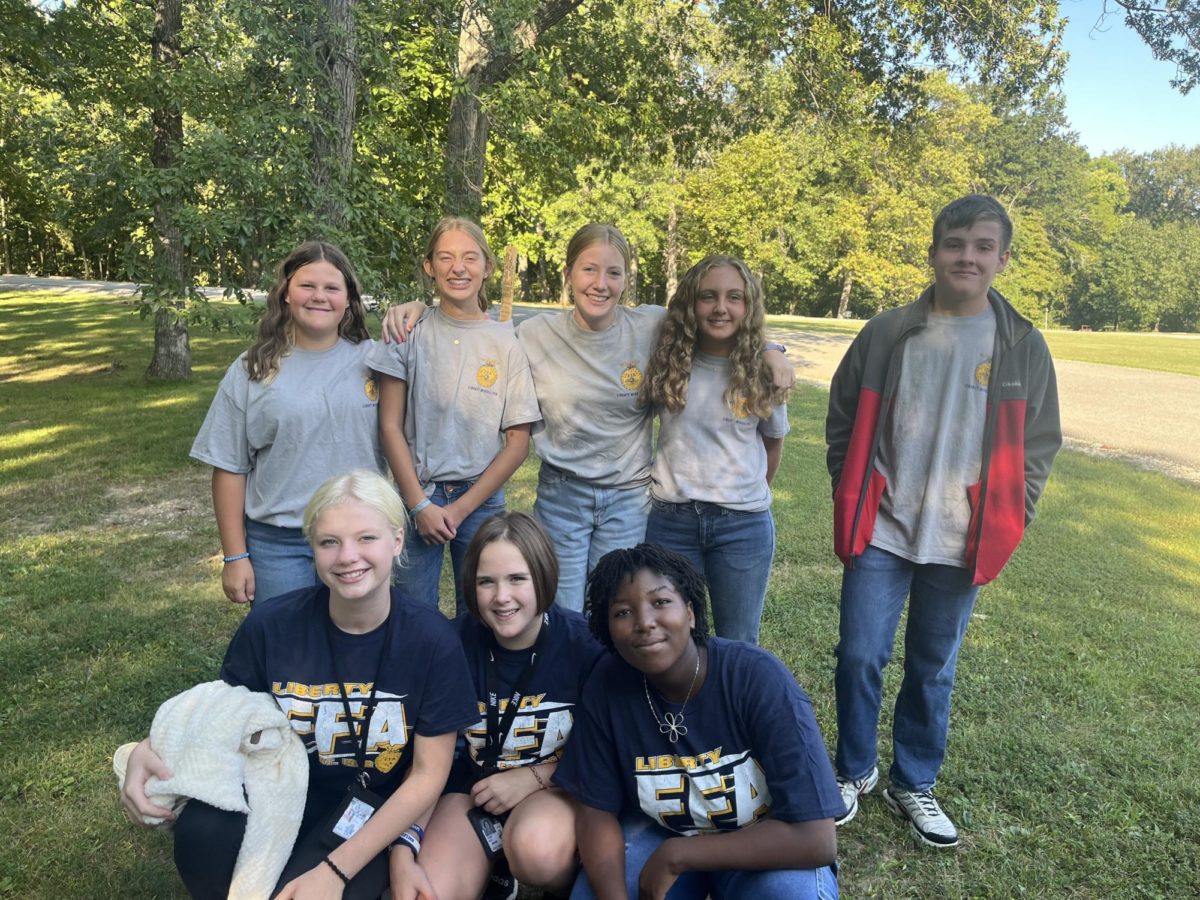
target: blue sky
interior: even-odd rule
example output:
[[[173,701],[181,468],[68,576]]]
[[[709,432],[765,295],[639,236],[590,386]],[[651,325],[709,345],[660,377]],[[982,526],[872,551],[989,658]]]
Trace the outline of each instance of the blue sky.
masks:
[[[1169,85],[1176,67],[1155,59],[1136,32],[1124,24],[1122,13],[1108,16],[1101,26],[1095,27],[1103,4],[1095,0],[1068,0],[1060,5],[1060,12],[1071,19],[1065,31],[1065,46],[1071,55],[1062,88],[1066,98],[1066,114],[1080,141],[1095,156],[1124,147],[1137,152],[1147,152],[1169,144],[1200,145],[1200,87],[1185,97]]]

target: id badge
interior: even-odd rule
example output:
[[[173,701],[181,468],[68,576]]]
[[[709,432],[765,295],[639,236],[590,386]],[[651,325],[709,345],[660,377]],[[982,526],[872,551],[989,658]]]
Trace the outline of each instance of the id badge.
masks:
[[[332,849],[337,847],[356,834],[384,802],[382,798],[354,782],[350,787],[344,800],[340,803],[323,828],[321,837],[322,843]]]
[[[477,807],[473,807],[467,811],[466,815],[483,848],[489,862],[493,862],[503,853],[502,836],[504,826],[502,820]]]

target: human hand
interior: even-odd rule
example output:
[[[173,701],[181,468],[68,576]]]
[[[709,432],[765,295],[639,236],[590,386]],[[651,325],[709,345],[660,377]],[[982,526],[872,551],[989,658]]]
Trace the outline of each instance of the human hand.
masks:
[[[255,578],[253,569],[249,557],[224,564],[222,575],[222,588],[227,598],[231,601],[237,603],[253,602],[255,595]]]
[[[153,804],[145,794],[145,785],[152,776],[164,781],[174,776],[173,772],[152,749],[148,738],[137,744],[130,754],[126,763],[125,774],[121,792],[121,800],[127,816],[135,824],[144,824],[144,817],[164,819],[175,819],[173,810]]]
[[[392,900],[438,900],[427,874],[408,848],[404,846],[394,846],[389,854],[389,877]]]
[[[444,544],[453,539],[457,532],[457,522],[447,514],[447,508],[441,507],[435,504],[431,504],[413,517],[414,524],[421,537],[429,544]]]
[[[668,838],[651,855],[643,867],[639,877],[639,900],[663,900],[677,879],[682,870],[672,849],[684,838]]]
[[[275,896],[275,900],[340,900],[343,894],[345,884],[332,867],[323,861],[291,881]]]
[[[781,402],[796,383],[795,368],[781,351],[771,349],[763,352],[762,359],[771,377],[773,389],[773,396],[776,402]]]
[[[475,782],[471,789],[472,800],[476,807],[481,807],[493,815],[501,815],[512,809],[527,797],[539,789],[539,785],[531,772],[527,771],[528,765],[499,772]]]
[[[426,308],[425,304],[419,301],[411,301],[402,305],[390,307],[385,314],[382,323],[382,336],[385,343],[405,343],[408,336]]]

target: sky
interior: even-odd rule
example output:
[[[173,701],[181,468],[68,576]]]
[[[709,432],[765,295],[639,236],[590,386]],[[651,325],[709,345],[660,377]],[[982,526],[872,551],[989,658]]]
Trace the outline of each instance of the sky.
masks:
[[[1184,97],[1169,84],[1176,71],[1174,64],[1158,61],[1134,30],[1126,26],[1120,13],[1107,16],[1102,26],[1095,26],[1104,4],[1098,0],[1067,0],[1059,5],[1060,12],[1070,20],[1065,32],[1065,47],[1071,55],[1062,88],[1066,98],[1066,114],[1081,142],[1094,157],[1123,147],[1142,154],[1173,143],[1189,146],[1200,145],[1200,86]]]

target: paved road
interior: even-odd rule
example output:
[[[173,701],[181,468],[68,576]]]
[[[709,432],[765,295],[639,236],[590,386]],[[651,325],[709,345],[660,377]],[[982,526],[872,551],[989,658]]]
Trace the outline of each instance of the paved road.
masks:
[[[1200,483],[1200,377],[1063,360],[1056,361],[1064,432],[1069,445],[1086,452],[1118,457]],[[788,355],[795,363],[799,379],[826,387],[851,340],[849,336],[769,328],[770,339],[788,345]],[[0,275],[0,288],[76,290],[102,294],[131,294],[137,286],[123,283]],[[517,321],[558,307],[516,307],[513,315]]]

